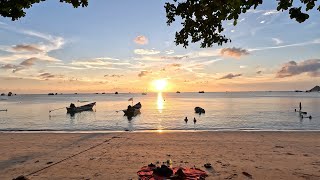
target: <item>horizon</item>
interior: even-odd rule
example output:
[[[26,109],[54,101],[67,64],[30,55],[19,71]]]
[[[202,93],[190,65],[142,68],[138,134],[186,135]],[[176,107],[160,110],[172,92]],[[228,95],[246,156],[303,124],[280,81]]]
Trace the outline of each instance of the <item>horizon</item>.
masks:
[[[154,81],[165,80],[166,84],[161,91],[168,92],[196,92],[202,90],[206,92],[282,91],[307,90],[319,84],[320,76],[320,32],[319,13],[315,10],[310,11],[310,18],[305,22],[300,24],[289,18],[288,13],[276,11],[276,2],[266,2],[257,9],[240,16],[237,26],[233,26],[231,21],[226,21],[224,34],[232,39],[231,43],[220,46],[215,45],[211,48],[199,48],[199,43],[191,44],[187,49],[174,45],[174,34],[180,27],[178,21],[170,26],[166,25],[164,2],[151,2],[145,0],[134,2],[123,2],[113,1],[112,3],[97,1],[90,2],[88,7],[75,9],[70,5],[63,4],[59,2],[43,2],[32,6],[27,12],[26,16],[16,21],[0,17],[0,32],[4,38],[0,45],[0,81],[2,85],[0,92],[35,93],[50,93],[53,86],[57,92],[86,92],[90,93],[99,92],[144,92],[147,88],[150,93],[158,91]]]
[[[12,92],[13,94],[22,95],[47,95],[50,93],[54,93],[55,97],[56,96],[55,93],[57,93],[57,97],[59,95],[72,95],[91,94],[99,95],[110,94],[116,94],[114,93],[117,92],[120,94],[140,94],[143,92],[129,92],[114,91],[114,92],[108,91],[103,91],[95,92],[97,91],[87,92],[80,92],[72,91],[68,92],[48,91],[44,92],[24,93],[23,92],[19,93],[10,91],[6,92],[2,92],[1,90],[0,94],[3,93],[7,96],[7,93]],[[284,90],[260,90],[254,91],[254,90],[234,91],[204,91],[204,93],[237,93],[256,92],[291,92],[300,91],[305,92],[308,90],[312,89],[310,88],[308,89],[304,89]],[[177,93],[177,91],[150,91],[152,92],[147,92],[147,94],[157,94],[162,93],[160,94],[173,93]],[[199,91],[178,91],[181,93],[199,93]],[[316,93],[318,92],[306,92],[308,93]]]

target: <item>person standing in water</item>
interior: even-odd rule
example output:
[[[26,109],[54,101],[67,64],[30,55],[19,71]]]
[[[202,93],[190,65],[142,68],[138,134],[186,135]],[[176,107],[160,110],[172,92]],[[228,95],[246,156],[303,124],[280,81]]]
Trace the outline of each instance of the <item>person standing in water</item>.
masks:
[[[299,106],[299,110],[301,111],[302,110],[302,106],[300,101]]]

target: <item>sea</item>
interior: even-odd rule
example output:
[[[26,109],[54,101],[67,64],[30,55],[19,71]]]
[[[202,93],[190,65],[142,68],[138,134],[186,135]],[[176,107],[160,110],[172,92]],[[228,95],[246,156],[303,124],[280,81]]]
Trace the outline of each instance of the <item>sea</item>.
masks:
[[[167,130],[178,131],[320,131],[320,93],[316,92],[312,93],[298,92],[212,92],[200,93],[194,92],[166,93],[162,93],[149,93],[145,96],[140,93],[121,93],[117,94],[111,93],[101,94],[63,94],[50,96],[46,94],[23,94],[9,97],[5,96],[0,96],[0,110],[8,109],[5,111],[0,111],[0,132],[44,132],[48,131],[55,132],[83,132],[138,131],[163,131]],[[71,115],[66,112],[66,107],[73,103],[77,106],[85,105],[90,102],[97,102],[92,111],[87,111]],[[129,105],[137,103],[141,102],[142,106],[140,114],[130,120],[127,119],[122,111]],[[308,112],[303,119],[299,113],[294,110],[298,110],[300,101],[302,105],[302,111]],[[205,114],[196,114],[193,109],[198,106],[205,109]],[[188,118],[188,123],[183,119]],[[131,97],[134,101],[128,101]],[[196,121],[194,124],[194,117]]]

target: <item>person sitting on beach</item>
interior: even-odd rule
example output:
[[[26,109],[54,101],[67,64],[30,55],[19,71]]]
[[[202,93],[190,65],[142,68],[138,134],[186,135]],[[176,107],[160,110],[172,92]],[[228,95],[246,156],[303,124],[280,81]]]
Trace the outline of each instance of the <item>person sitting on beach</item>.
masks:
[[[76,108],[75,104],[71,103],[70,106],[70,108]]]

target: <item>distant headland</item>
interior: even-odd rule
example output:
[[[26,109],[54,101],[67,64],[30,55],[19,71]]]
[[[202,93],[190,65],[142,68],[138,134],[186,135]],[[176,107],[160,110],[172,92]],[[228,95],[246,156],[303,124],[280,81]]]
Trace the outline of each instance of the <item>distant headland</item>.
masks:
[[[320,92],[320,86],[316,86],[311,89],[306,91],[307,92]]]

